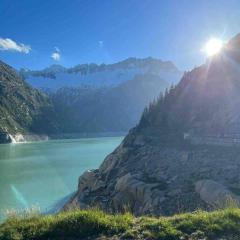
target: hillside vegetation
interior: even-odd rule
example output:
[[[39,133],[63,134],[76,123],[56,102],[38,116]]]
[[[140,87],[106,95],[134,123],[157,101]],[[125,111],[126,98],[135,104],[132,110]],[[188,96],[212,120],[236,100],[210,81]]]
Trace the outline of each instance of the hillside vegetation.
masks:
[[[32,88],[27,84],[23,81],[14,69],[8,65],[0,61],[0,133],[4,132],[12,134],[18,133],[31,132],[38,132],[43,133],[48,132],[53,128],[54,124],[52,124],[51,114],[53,114],[52,106],[49,99],[46,95],[41,93],[37,90]],[[49,124],[46,127],[46,122]]]
[[[183,239],[187,240],[202,239],[208,240],[215,239],[239,239],[240,235],[240,209],[226,209],[212,212],[208,212],[198,211],[194,213],[179,214],[171,217],[162,217],[158,218],[148,217],[142,217],[136,218],[129,214],[124,214],[110,215],[98,210],[78,210],[71,212],[62,213],[54,216],[43,216],[21,217],[14,217],[10,218],[0,226],[0,239],[3,240],[54,240],[69,239],[73,240],[82,239],[148,239],[171,240],[178,240]]]

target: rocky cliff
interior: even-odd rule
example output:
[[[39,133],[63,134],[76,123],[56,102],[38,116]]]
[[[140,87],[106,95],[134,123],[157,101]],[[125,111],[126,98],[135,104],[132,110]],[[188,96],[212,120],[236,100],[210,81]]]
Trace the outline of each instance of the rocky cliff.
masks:
[[[96,205],[106,210],[115,212],[127,209],[136,214],[168,214],[201,208],[205,209],[224,206],[230,203],[238,205],[240,193],[240,150],[239,146],[231,145],[216,146],[203,142],[193,145],[186,136],[197,136],[203,138],[210,136],[214,138],[225,138],[238,139],[240,135],[240,113],[239,109],[240,97],[240,56],[239,52],[240,46],[240,36],[238,35],[225,45],[221,53],[211,58],[203,65],[185,74],[178,85],[168,91],[144,111],[141,121],[136,128],[132,129],[117,149],[105,159],[99,169],[85,172],[79,179],[78,191],[65,207],[67,209],[78,206],[85,208]]]

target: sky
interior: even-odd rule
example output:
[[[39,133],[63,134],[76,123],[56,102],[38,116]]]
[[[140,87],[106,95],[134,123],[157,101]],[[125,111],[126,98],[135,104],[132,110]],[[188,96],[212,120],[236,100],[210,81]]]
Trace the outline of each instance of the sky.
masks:
[[[212,37],[220,38],[226,41],[240,32],[240,0],[234,0],[128,0],[0,0],[0,59],[17,68],[41,69],[52,64],[60,64],[68,67],[84,63],[114,63],[130,57],[144,58],[149,56],[171,61],[182,70],[188,70],[205,62],[206,56],[201,50],[206,41]]]

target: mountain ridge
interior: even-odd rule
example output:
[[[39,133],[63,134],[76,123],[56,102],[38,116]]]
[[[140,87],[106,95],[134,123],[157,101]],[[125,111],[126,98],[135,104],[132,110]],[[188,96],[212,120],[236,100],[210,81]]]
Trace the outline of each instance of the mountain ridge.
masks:
[[[93,63],[87,64],[80,64],[70,68],[66,68],[60,65],[53,65],[42,70],[34,71],[21,69],[20,73],[30,85],[39,89],[55,91],[63,87],[82,87],[86,86],[99,87],[107,87],[116,86],[126,81],[133,79],[136,75],[145,74],[152,74],[157,75],[164,79],[168,80],[170,84],[178,81],[182,74],[172,62],[155,59],[150,57],[142,59],[131,58],[112,64],[97,64]]]

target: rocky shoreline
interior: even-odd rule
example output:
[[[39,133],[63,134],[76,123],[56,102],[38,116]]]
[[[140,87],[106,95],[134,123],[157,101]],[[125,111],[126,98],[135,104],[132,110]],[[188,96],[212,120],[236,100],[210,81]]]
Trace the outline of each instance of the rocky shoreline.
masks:
[[[240,149],[228,147],[224,148],[213,146],[190,146],[183,148],[178,148],[171,146],[167,147],[161,147],[161,141],[158,145],[149,143],[142,135],[129,134],[117,149],[105,159],[99,169],[86,171],[79,179],[78,188],[77,192],[62,209],[66,210],[73,209],[79,206],[82,210],[90,207],[97,206],[109,212],[123,212],[128,210],[137,215],[147,214],[156,215],[170,215],[178,212],[193,211],[197,209],[211,209],[217,207],[222,207],[230,202],[239,205],[240,199],[238,195],[240,191],[240,186],[238,183],[240,167]]]

